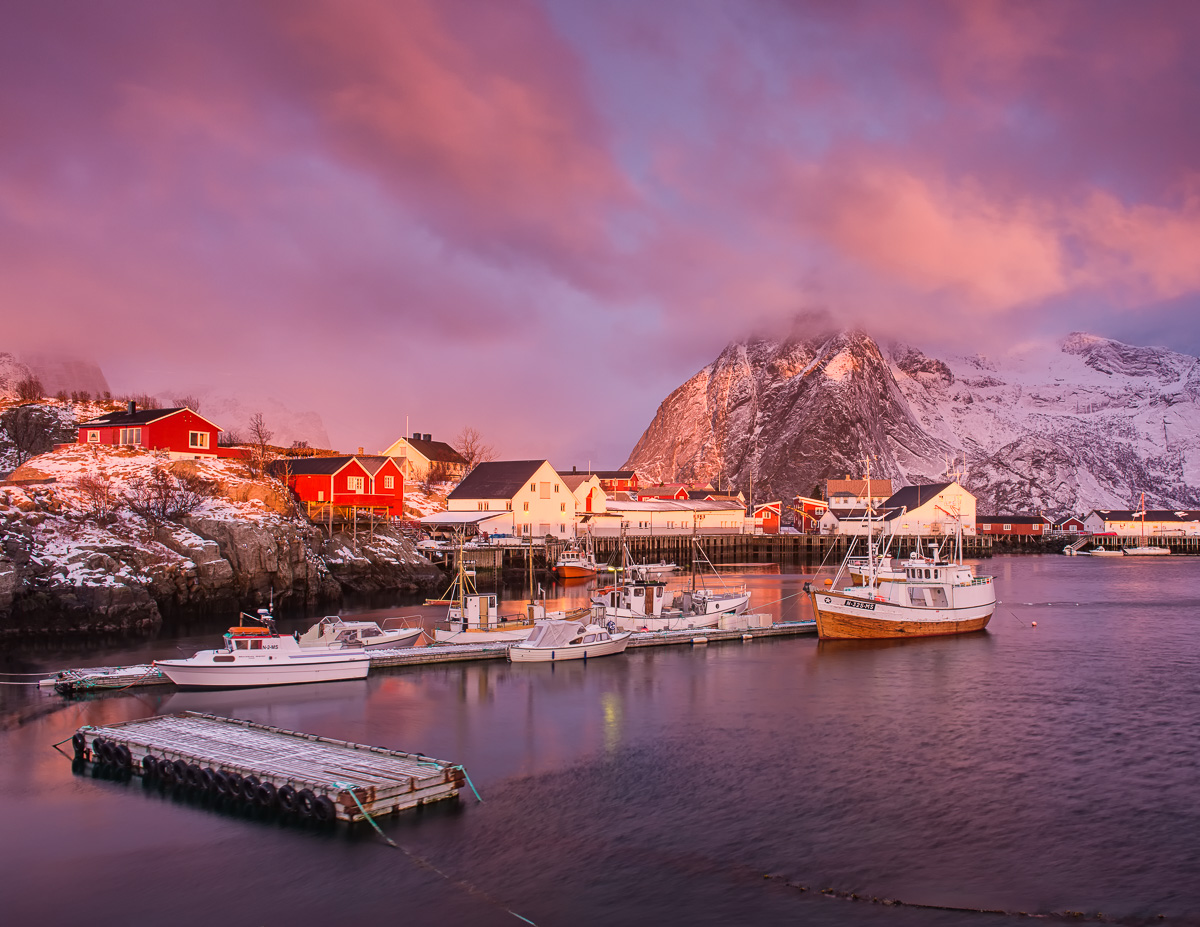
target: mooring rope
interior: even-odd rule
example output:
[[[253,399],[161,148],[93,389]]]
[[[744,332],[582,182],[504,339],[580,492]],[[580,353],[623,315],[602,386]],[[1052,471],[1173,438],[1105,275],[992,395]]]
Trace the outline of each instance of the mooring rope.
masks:
[[[418,865],[435,873],[448,882],[506,912],[532,927],[537,927],[535,922],[514,911],[479,888],[463,880],[453,878],[428,860],[394,841],[385,834],[374,819],[362,805],[352,785],[334,781],[333,786],[348,792],[363,816],[386,842],[391,847],[399,850]],[[466,777],[466,770],[460,766],[455,768],[461,769]],[[468,775],[467,782],[471,783]]]

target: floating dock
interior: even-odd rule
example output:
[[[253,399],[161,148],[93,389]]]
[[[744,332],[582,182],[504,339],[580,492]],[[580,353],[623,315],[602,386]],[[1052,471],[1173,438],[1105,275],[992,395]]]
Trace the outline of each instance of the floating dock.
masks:
[[[39,682],[43,687],[52,686],[62,694],[79,694],[92,691],[115,690],[140,686],[171,684],[169,679],[151,664],[66,670]],[[654,632],[635,632],[630,639],[629,648],[690,644],[695,637],[702,636],[709,642],[750,640],[759,638],[816,634],[815,620],[771,624],[756,624],[727,629],[709,628]],[[372,669],[390,667],[483,660],[506,659],[509,641],[480,644],[442,645],[407,648],[372,650],[369,654]],[[756,618],[763,619],[767,616],[737,616],[749,622]]]
[[[184,788],[325,823],[335,820],[357,821],[455,797],[467,780],[463,766],[417,754],[411,754],[202,713],[187,712],[96,727],[82,726],[72,738],[76,758],[104,764],[174,788]]]

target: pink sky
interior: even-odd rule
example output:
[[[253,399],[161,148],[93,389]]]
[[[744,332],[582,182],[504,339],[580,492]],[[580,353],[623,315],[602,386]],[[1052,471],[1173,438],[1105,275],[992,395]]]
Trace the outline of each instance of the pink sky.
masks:
[[[479,2],[464,0],[13,2],[0,32],[0,295],[7,351],[63,351],[97,360],[116,390],[178,394],[213,386],[319,411],[336,446],[381,449],[409,428],[447,437],[473,424],[507,457],[547,457],[560,466],[619,466],[665,395],[739,336],[785,330],[796,315],[814,309],[932,349],[976,350],[1079,330],[1199,353],[1200,223],[1200,6],[1190,2],[700,2]]]

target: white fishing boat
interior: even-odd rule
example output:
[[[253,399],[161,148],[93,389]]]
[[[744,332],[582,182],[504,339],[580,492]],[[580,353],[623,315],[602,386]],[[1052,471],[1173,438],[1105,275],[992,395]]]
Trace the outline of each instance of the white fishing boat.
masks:
[[[634,563],[629,568],[630,573],[635,577],[646,579],[656,579],[676,571],[678,566],[674,563],[661,560],[658,564],[648,563]]]
[[[868,510],[866,582],[838,588],[839,582],[851,559],[853,544],[829,589],[819,591],[806,584],[816,619],[819,638],[825,639],[870,639],[936,636],[966,633],[986,628],[996,606],[995,587],[990,576],[977,577],[962,560],[962,525],[959,517],[956,530],[957,560],[944,560],[937,543],[931,543],[929,556],[924,558],[914,551],[904,562],[904,581],[881,581],[879,574],[880,563],[873,536],[871,514]]]
[[[1080,551],[1080,554],[1098,557],[1122,557],[1126,554],[1121,550],[1112,549],[1101,547],[1096,547],[1091,550],[1085,551]]]
[[[264,625],[231,627],[224,636],[226,645],[221,649],[200,652],[187,659],[155,660],[154,665],[176,685],[185,688],[225,688],[266,686],[366,678],[370,667],[370,659],[362,646],[343,643],[301,645],[299,634],[282,636],[276,633],[269,615],[263,609],[257,617],[243,614],[243,618],[259,621]]]
[[[559,618],[546,618],[537,621],[535,627],[526,640],[511,644],[508,649],[508,659],[513,662],[552,662],[593,658],[624,652],[633,633],[629,631],[610,631],[607,627],[582,620]]]
[[[351,646],[358,642],[366,650],[397,648],[413,646],[423,633],[423,627],[417,626],[388,627],[391,622],[409,620],[404,618],[386,619],[382,626],[376,622],[356,620],[347,621],[338,616],[327,616],[300,638],[301,647],[311,644],[334,644],[339,643]]]
[[[596,561],[590,535],[587,535],[585,545],[572,544],[565,549],[556,561],[555,568],[558,575],[563,578],[584,578],[594,576],[600,568]]]
[[[1140,519],[1141,527],[1141,538],[1138,546],[1130,547],[1124,547],[1121,552],[1123,556],[1162,556],[1171,554],[1168,547],[1146,544],[1145,533],[1146,510],[1145,505],[1145,494],[1141,493],[1141,509],[1134,512],[1133,516]]]
[[[531,612],[509,616],[499,615],[497,595],[493,594],[474,594],[462,595],[460,603],[450,606],[446,624],[435,628],[434,637],[436,644],[447,644],[491,643],[524,640],[534,628],[534,618]]]

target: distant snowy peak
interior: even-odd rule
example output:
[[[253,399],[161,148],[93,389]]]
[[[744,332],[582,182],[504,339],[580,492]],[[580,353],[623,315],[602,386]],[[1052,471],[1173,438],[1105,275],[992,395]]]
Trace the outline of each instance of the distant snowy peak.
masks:
[[[1056,345],[1032,345],[1010,354],[936,357],[910,344],[882,348],[863,331],[839,331],[777,341],[766,339],[729,345],[717,359],[676,390],[663,403],[626,463],[659,480],[723,480],[747,490],[753,477],[756,497],[810,495],[831,475],[862,471],[862,460],[871,456],[873,472],[903,482],[936,481],[965,461],[965,482],[979,497],[979,511],[999,514],[1038,511],[1058,515],[1102,507],[1129,507],[1143,491],[1150,505],[1194,508],[1200,500],[1200,360],[1162,348],[1133,346],[1076,331]]]

